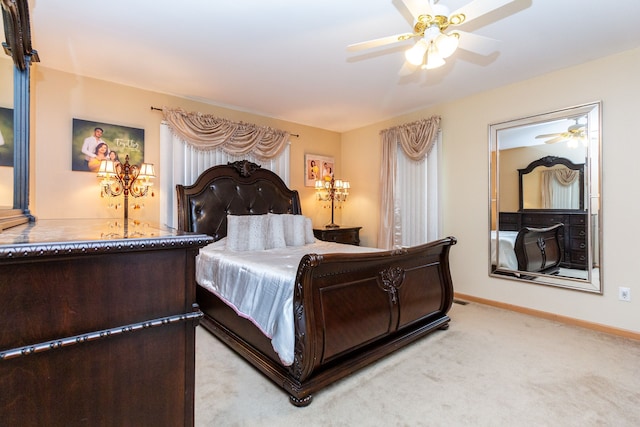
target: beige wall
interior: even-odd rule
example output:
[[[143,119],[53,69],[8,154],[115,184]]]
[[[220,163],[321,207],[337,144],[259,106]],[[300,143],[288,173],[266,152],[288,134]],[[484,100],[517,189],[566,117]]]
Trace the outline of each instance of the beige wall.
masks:
[[[304,213],[312,218],[314,225],[322,225],[330,220],[330,213],[326,210],[319,209],[315,201],[313,187],[304,187],[304,153],[310,153],[336,157],[336,170],[340,172],[340,134],[329,131],[192,101],[181,98],[74,75],[46,68],[43,63],[33,65],[32,71],[35,114],[32,139],[35,171],[32,175],[33,187],[31,201],[31,211],[38,218],[120,218],[123,212],[108,209],[99,195],[98,181],[94,173],[71,171],[71,151],[72,119],[76,118],[145,129],[145,161],[156,164],[159,185],[163,175],[160,169],[159,130],[162,114],[151,110],[151,106],[181,107],[188,111],[198,111],[237,121],[243,121],[283,129],[300,136],[291,138],[291,187],[299,191]],[[156,197],[147,202],[142,218],[156,224],[159,220],[159,207],[157,191]]]
[[[435,114],[442,115],[443,145],[443,198],[444,234],[457,236],[459,244],[452,249],[452,274],[457,292],[633,331],[640,332],[640,281],[634,267],[637,262],[640,231],[635,225],[640,214],[640,200],[635,186],[640,180],[640,169],[637,165],[640,149],[635,133],[640,95],[640,79],[636,76],[640,65],[640,48],[588,63],[444,104],[346,133],[342,135],[344,168],[352,181],[354,200],[368,200],[344,211],[349,223],[363,223],[363,242],[376,245],[375,231],[379,216],[377,209],[377,186],[371,185],[371,171],[380,167],[380,153],[379,130]],[[488,124],[573,106],[599,100],[603,102],[603,264],[604,295],[598,295],[488,277],[489,178],[488,161]],[[632,302],[620,302],[617,295],[619,286],[631,287]]]

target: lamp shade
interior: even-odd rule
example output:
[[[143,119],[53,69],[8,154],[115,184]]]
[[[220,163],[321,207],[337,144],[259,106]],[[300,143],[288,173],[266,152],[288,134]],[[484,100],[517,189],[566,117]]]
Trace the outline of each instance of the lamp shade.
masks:
[[[98,173],[98,177],[108,177],[116,175],[115,165],[114,161],[110,160],[102,160],[99,167]]]
[[[155,177],[155,174],[154,165],[150,163],[142,163],[140,167],[139,179],[140,178],[150,178]]]
[[[437,48],[433,42],[428,49],[427,56],[427,62],[424,68],[428,69],[432,69],[437,68],[445,64],[444,59],[440,55]]]
[[[412,48],[408,49],[405,53],[405,57],[407,61],[413,65],[418,65],[422,64],[424,57],[428,47],[427,43],[424,39],[420,39]]]
[[[435,41],[436,47],[437,45],[438,52],[443,59],[448,57],[452,55],[458,47],[459,39],[459,33],[453,33],[449,35],[442,34],[437,37]]]

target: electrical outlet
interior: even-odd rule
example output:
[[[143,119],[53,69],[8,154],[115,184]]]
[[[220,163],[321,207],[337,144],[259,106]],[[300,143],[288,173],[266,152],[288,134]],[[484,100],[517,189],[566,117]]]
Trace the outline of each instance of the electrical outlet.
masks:
[[[619,287],[619,300],[624,301],[631,301],[631,299],[630,288],[626,287]]]

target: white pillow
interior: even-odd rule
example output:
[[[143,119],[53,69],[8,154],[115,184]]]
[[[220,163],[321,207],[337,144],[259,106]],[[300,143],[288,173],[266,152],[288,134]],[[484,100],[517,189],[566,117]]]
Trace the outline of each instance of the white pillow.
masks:
[[[286,246],[301,246],[305,245],[305,217],[301,215],[283,214],[284,229],[284,233]]]
[[[313,232],[313,228],[311,219],[307,217],[305,217],[305,243],[308,244],[315,243],[315,237]]]
[[[227,215],[227,246],[230,250],[237,251],[253,251],[264,250],[266,247],[266,233],[267,215]]]
[[[267,230],[265,248],[268,249],[277,248],[281,248],[286,247],[286,244],[284,230],[284,220],[283,215],[273,214],[268,214]]]

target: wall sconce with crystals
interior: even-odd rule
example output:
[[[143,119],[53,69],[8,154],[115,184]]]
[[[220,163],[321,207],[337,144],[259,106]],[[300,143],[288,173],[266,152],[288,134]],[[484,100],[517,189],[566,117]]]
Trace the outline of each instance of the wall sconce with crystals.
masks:
[[[326,225],[326,228],[339,228],[339,225],[334,223],[334,211],[335,203],[341,203],[346,201],[349,194],[350,184],[348,181],[344,181],[339,179],[334,179],[332,176],[331,180],[317,180],[315,185],[317,200],[325,202],[331,201],[331,223]]]
[[[152,184],[151,179],[155,177],[155,173],[153,164],[147,163],[143,163],[139,166],[129,164],[129,156],[127,155],[124,164],[110,160],[102,160],[100,166],[97,177],[101,178],[100,184],[101,188],[101,197],[116,197],[122,195],[124,196],[124,221],[128,220],[129,201],[128,200],[129,196],[137,198],[146,196],[150,191],[153,198]]]

